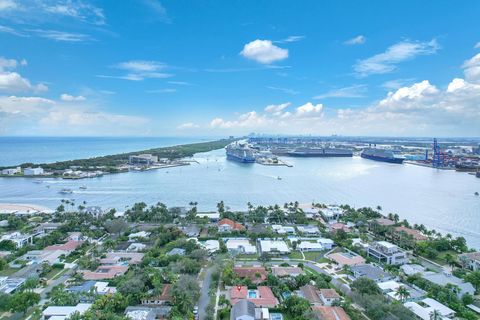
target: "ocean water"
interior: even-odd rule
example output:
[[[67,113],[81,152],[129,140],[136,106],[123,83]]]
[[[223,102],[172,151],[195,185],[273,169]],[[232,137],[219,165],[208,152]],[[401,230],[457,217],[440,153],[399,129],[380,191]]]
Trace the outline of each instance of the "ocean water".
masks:
[[[53,208],[57,207],[63,198],[74,199],[78,205],[85,200],[87,204],[124,210],[136,202],[145,202],[151,204],[162,202],[170,206],[186,206],[191,201],[197,201],[201,210],[215,210],[217,202],[222,201],[232,209],[245,209],[248,202],[265,205],[281,204],[292,201],[303,203],[319,202],[331,204],[348,204],[356,207],[381,205],[384,213],[396,213],[413,223],[420,223],[441,232],[464,236],[472,247],[480,248],[480,197],[473,194],[480,191],[480,179],[465,173],[437,170],[408,164],[400,165],[378,162],[360,158],[285,158],[293,167],[272,167],[255,164],[242,164],[225,160],[224,149],[198,154],[194,158],[199,162],[188,166],[141,172],[132,172],[80,180],[43,179],[43,183],[35,183],[33,179],[22,179],[0,178],[0,203],[31,203]],[[58,192],[63,188],[71,188],[75,193],[64,196]],[[79,186],[87,186],[84,191]]]
[[[115,154],[152,148],[176,145],[202,141],[207,139],[195,138],[163,137],[0,137],[0,166],[8,166],[31,162],[34,163],[45,163],[59,161],[88,158],[98,156]]]

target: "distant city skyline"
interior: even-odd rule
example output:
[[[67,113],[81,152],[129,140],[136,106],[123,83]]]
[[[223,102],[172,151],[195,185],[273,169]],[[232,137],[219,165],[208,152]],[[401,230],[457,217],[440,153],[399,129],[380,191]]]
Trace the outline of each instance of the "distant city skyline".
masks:
[[[433,136],[480,137],[480,38],[479,29],[480,3],[476,1],[449,2],[321,1],[211,1],[135,0],[119,2],[84,0],[0,0],[0,136],[212,136],[245,135],[253,132],[266,134],[394,136]]]

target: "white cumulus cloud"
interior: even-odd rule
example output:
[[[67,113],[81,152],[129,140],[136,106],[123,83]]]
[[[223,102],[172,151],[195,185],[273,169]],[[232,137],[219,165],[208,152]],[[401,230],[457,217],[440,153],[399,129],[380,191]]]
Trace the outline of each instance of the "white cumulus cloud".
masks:
[[[269,40],[260,40],[258,39],[246,44],[240,54],[246,58],[253,60],[262,64],[270,64],[274,62],[283,60],[287,58],[289,54],[288,50],[279,47],[275,45]]]
[[[30,91],[35,92],[43,92],[48,90],[48,87],[46,85],[42,84],[33,85],[29,80],[23,77],[18,73],[12,70],[17,68],[17,66],[26,66],[27,62],[25,59],[18,61],[14,59],[9,59],[0,57],[0,91],[2,92],[13,93]]]

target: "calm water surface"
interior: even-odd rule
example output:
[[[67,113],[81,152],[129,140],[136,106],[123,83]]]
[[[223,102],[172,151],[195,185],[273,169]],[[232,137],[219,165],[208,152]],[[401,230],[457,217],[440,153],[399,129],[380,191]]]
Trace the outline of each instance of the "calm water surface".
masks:
[[[213,210],[218,202],[222,200],[233,209],[245,209],[247,202],[266,205],[296,201],[303,203],[319,202],[334,204],[349,204],[356,207],[382,205],[384,213],[393,212],[413,223],[422,223],[439,231],[464,236],[470,245],[480,249],[480,197],[474,195],[475,190],[480,192],[480,180],[471,175],[450,171],[443,171],[406,164],[399,165],[377,162],[360,158],[285,158],[293,167],[271,167],[254,164],[243,164],[227,161],[223,149],[206,153],[194,156],[199,163],[188,166],[143,172],[133,172],[75,181],[47,179],[41,184],[34,183],[32,179],[18,179],[0,178],[0,202],[13,203],[32,203],[55,208],[65,196],[58,193],[62,188],[72,188],[74,193],[67,196],[77,202],[86,201],[90,205],[99,205],[105,208],[112,207],[122,210],[136,202],[142,201],[152,204],[160,201],[170,206],[185,206],[191,201],[197,201],[201,210]],[[78,188],[83,185],[87,186],[86,191]]]

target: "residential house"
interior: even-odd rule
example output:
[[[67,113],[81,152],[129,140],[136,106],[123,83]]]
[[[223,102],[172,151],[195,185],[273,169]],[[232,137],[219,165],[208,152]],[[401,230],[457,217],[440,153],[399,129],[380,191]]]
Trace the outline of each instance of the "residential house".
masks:
[[[425,279],[431,282],[441,286],[445,286],[448,284],[454,285],[454,291],[460,299],[464,294],[468,293],[474,296],[475,289],[470,282],[465,282],[464,280],[453,275],[450,272],[446,271],[438,273],[427,271],[421,276]]]
[[[418,242],[419,241],[424,241],[428,239],[428,237],[424,235],[419,231],[415,229],[408,228],[403,226],[399,226],[394,228],[395,231],[392,238],[398,241],[401,237],[403,233],[407,235],[412,237],[414,241]]]
[[[255,320],[255,304],[252,302],[245,299],[241,299],[234,305],[233,306],[230,312],[230,320]]]
[[[20,258],[22,260],[27,261],[28,264],[37,264],[48,263],[50,266],[61,261],[62,256],[67,256],[70,252],[63,250],[33,250],[29,251]]]
[[[145,306],[153,306],[166,305],[170,305],[172,301],[171,290],[171,285],[169,284],[165,284],[162,289],[162,293],[159,295],[152,297],[145,298],[141,300],[141,304]]]
[[[197,212],[196,217],[202,218],[206,218],[210,220],[211,221],[218,221],[220,218],[220,214],[218,213],[211,212],[207,213],[198,213]]]
[[[147,246],[145,244],[139,243],[131,243],[126,249],[127,252],[138,252],[144,250]]]
[[[304,275],[305,273],[303,269],[299,267],[285,267],[275,266],[271,268],[271,270],[273,275],[279,277],[296,277],[300,275]]]
[[[0,241],[8,240],[13,242],[17,248],[20,248],[24,246],[33,244],[33,239],[35,235],[29,234],[23,234],[19,232],[14,232],[7,234],[3,235],[0,239]]]
[[[181,248],[174,248],[165,254],[168,256],[172,256],[175,255],[184,256],[186,251],[185,249]]]
[[[138,232],[129,234],[128,238],[130,239],[128,240],[134,240],[143,238],[146,239],[150,236],[151,233],[146,231],[140,231]]]
[[[324,304],[320,296],[320,291],[314,286],[309,284],[304,286],[300,287],[298,294],[305,299],[309,301],[311,305],[320,305]]]
[[[346,225],[342,223],[332,223],[334,224],[329,224],[329,231],[333,233],[338,232],[336,231],[342,230],[347,233],[350,232],[350,228]]]
[[[200,242],[200,246],[204,249],[210,253],[213,253],[220,250],[220,244],[218,240],[207,240],[203,242]]]
[[[386,241],[378,241],[369,246],[367,250],[367,255],[378,262],[393,265],[401,265],[408,262],[407,253],[395,245]]]
[[[317,238],[316,241],[322,245],[323,249],[327,250],[331,250],[334,245],[334,241],[328,238]]]
[[[353,266],[358,265],[365,264],[365,259],[361,256],[351,251],[347,251],[343,252],[338,252],[332,253],[326,256],[326,257],[334,262],[341,268],[344,266]]]
[[[405,275],[409,276],[415,274],[419,274],[423,275],[423,273],[427,270],[423,266],[415,264],[403,264],[405,265],[401,265],[400,268],[403,272]]]
[[[323,245],[317,242],[303,241],[302,241],[298,244],[297,245],[297,249],[300,251],[310,252],[317,251],[322,251],[324,250]]]
[[[20,287],[21,287],[26,280],[25,278],[2,277],[0,277],[0,278],[0,292],[7,294],[9,294],[13,293]]]
[[[295,232],[295,228],[291,226],[290,226],[272,225],[272,228],[276,233],[281,234],[286,234],[293,235],[297,232]]]
[[[255,290],[251,290],[244,286],[238,286],[232,287],[229,291],[229,295],[232,306],[241,300],[246,299],[251,302],[255,304],[256,307],[275,308],[279,303],[277,299],[270,288],[265,286],[260,286]]]
[[[75,313],[79,313],[81,315],[87,311],[93,305],[89,303],[80,303],[75,306],[50,306],[43,310],[42,315],[42,320],[65,320]]]
[[[83,278],[86,280],[97,280],[112,279],[118,276],[125,274],[128,270],[128,266],[124,266],[114,265],[110,266],[106,265],[107,266],[100,266],[94,271],[84,271],[83,274]]]
[[[48,246],[44,248],[44,251],[56,251],[60,250],[66,252],[66,256],[67,255],[74,251],[80,246],[83,244],[83,241],[78,241],[70,240],[63,244],[59,244]]]
[[[80,295],[85,294],[92,292],[101,295],[109,294],[113,294],[117,291],[115,287],[112,287],[108,286],[108,282],[105,282],[89,280],[82,283],[82,284],[65,288],[65,291],[80,294]]]
[[[330,306],[334,303],[335,303],[339,302],[341,298],[339,294],[333,289],[321,289],[320,288],[319,293],[320,298],[324,305],[329,306]]]
[[[235,267],[234,266],[233,271],[239,278],[246,278],[250,279],[252,283],[257,284],[262,282],[266,280],[267,276],[266,268],[262,267]]]
[[[441,317],[445,319],[445,318],[452,319],[455,317],[455,311],[435,300],[430,298],[426,298],[421,301],[417,303],[418,302],[408,302],[404,303],[404,306],[411,310],[419,319],[426,320],[430,320],[432,319],[431,315],[435,309],[440,313]]]
[[[405,301],[413,301],[418,300],[425,297],[426,293],[425,291],[410,286],[393,280],[378,283],[378,286],[387,297],[392,300],[398,301],[402,298],[398,295],[398,291],[400,287],[405,288],[408,292],[408,297]]]
[[[251,244],[249,239],[245,238],[239,238],[235,239],[231,238],[233,239],[226,239],[225,243],[228,250],[230,252],[240,253],[245,254],[256,254],[257,252],[256,246],[252,245]]]
[[[228,232],[239,231],[244,231],[245,229],[245,227],[243,225],[232,220],[227,218],[223,218],[225,219],[221,219],[218,223],[218,231],[222,233]]]
[[[353,279],[357,279],[361,277],[365,277],[376,282],[381,282],[395,278],[394,277],[394,276],[386,272],[382,269],[374,265],[370,264],[361,264],[359,265],[352,266],[351,265],[350,270],[353,274]]]
[[[378,218],[369,221],[369,224],[370,230],[373,226],[378,225],[385,227],[391,226],[395,225],[395,221],[385,218]]]
[[[21,167],[17,167],[15,168],[10,168],[4,169],[0,172],[4,175],[13,175],[17,174],[21,172]]]
[[[39,167],[35,168],[28,167],[23,170],[25,176],[30,176],[43,175],[44,173],[44,172],[43,168]]]
[[[338,206],[327,206],[327,208],[322,209],[321,208],[320,213],[324,221],[328,223],[335,222],[344,214],[344,210]]]
[[[274,254],[287,254],[291,251],[285,241],[281,240],[265,239],[259,239],[258,241],[261,253]]]
[[[467,268],[473,271],[479,271],[480,269],[480,252],[471,252],[469,253],[460,254],[459,259],[464,268]]]
[[[312,309],[316,315],[319,320],[351,320],[351,318],[347,315],[345,311],[342,307],[322,306],[313,306]]]
[[[303,226],[297,226],[297,230],[305,235],[318,235],[320,232],[317,226],[310,225],[307,225]]]
[[[132,320],[160,320],[167,319],[171,311],[172,306],[157,306],[153,307],[147,306],[128,306],[124,312],[126,318]]]

